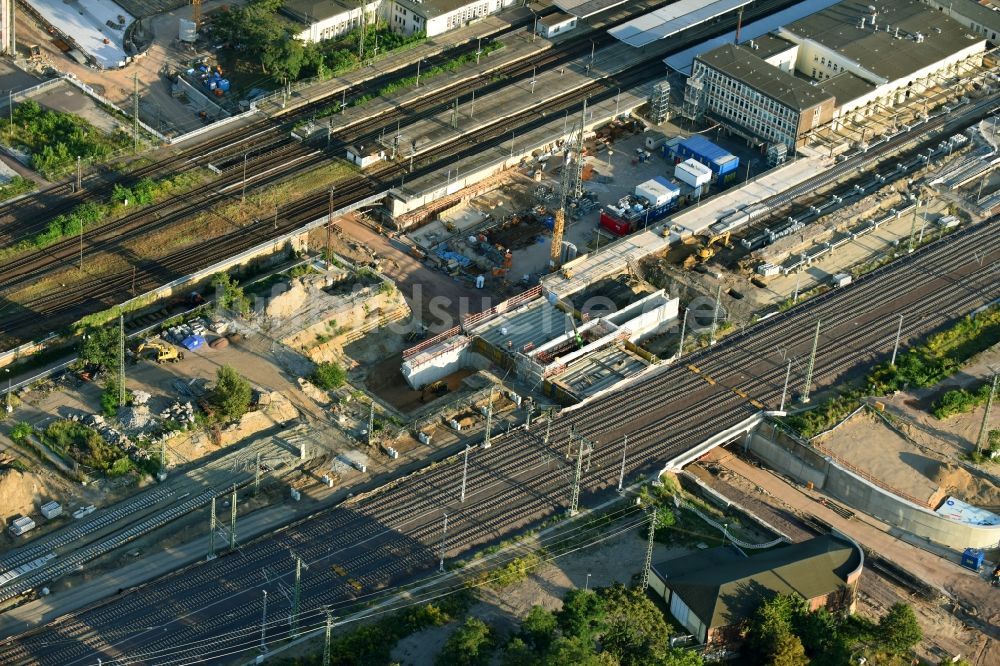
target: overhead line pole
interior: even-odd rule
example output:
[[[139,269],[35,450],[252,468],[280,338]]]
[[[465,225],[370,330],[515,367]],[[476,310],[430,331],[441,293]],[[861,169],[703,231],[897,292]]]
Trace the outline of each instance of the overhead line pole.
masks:
[[[626,434],[624,437],[623,446],[622,461],[619,478],[618,486],[617,491],[621,492],[623,488],[623,483],[625,470],[626,456],[628,440],[628,436]]]
[[[816,325],[811,353],[809,358],[803,391],[800,401],[803,403],[808,403],[810,399],[809,395],[813,374],[817,350],[818,346],[821,321],[817,320]]]
[[[216,499],[214,496],[211,501],[210,512],[210,548],[209,553],[206,559],[208,560],[212,560],[216,558],[215,549],[216,521]]]
[[[489,400],[486,417],[486,425],[483,445],[482,446],[483,449],[489,449],[491,446],[492,413],[493,407],[493,400],[494,388],[491,387]]]
[[[469,452],[471,447],[466,443],[464,454],[463,472],[461,486],[460,502],[464,503],[466,495],[467,476]]]
[[[236,529],[237,507],[237,492],[236,485],[234,482],[231,499],[231,514],[230,537],[230,551],[236,548]]]
[[[119,314],[119,354],[118,358],[119,364],[118,375],[119,383],[118,400],[119,406],[124,405],[126,397],[125,376],[125,335],[123,314]]]
[[[444,571],[445,554],[448,520],[448,516],[446,512],[443,516],[443,524],[440,548],[439,571],[443,573]]]
[[[651,571],[652,556],[655,534],[655,528],[657,520],[658,509],[654,505],[650,518],[647,541],[647,546],[642,576],[642,580],[640,589],[644,592],[648,589],[650,569]]]
[[[891,366],[895,366],[896,359],[900,341],[902,325],[903,325],[904,315],[901,313],[899,316],[899,320],[891,359],[890,364]]]

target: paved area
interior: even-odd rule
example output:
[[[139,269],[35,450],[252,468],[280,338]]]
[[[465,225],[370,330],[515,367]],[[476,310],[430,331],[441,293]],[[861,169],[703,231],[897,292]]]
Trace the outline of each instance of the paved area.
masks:
[[[974,657],[977,663],[1000,663],[1000,597],[987,581],[985,573],[981,575],[959,566],[960,554],[935,548],[929,544],[914,545],[903,539],[898,530],[869,516],[859,514],[851,521],[816,501],[824,497],[821,493],[793,485],[774,473],[751,465],[723,449],[715,449],[705,458],[709,463],[715,462],[743,477],[782,503],[813,515],[875,552],[882,554],[898,565],[942,592],[956,603],[967,622],[982,632],[989,638],[982,653]],[[992,565],[985,565],[984,571],[992,570]]]

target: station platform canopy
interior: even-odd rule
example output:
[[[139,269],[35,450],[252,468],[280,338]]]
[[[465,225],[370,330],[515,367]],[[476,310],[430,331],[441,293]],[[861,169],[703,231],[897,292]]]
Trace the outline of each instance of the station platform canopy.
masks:
[[[651,43],[675,34],[751,3],[754,0],[714,0],[706,3],[705,0],[680,0],[680,1],[634,19],[609,30],[609,34],[632,47],[641,48]]]
[[[579,18],[586,18],[623,4],[628,0],[555,0],[554,5],[565,12]]]

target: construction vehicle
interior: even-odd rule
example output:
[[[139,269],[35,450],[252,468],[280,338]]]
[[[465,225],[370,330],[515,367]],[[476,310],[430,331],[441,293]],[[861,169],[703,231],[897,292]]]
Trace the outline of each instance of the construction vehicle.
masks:
[[[683,265],[685,269],[690,269],[699,264],[703,264],[716,255],[716,244],[731,248],[730,239],[731,232],[725,230],[725,232],[707,237],[699,237],[701,240],[699,245],[695,252],[686,258]]]
[[[155,361],[159,364],[166,362],[178,362],[184,358],[184,353],[173,347],[164,343],[150,340],[146,341],[139,345],[136,351],[137,356],[141,356],[143,352],[151,350],[155,352]]]

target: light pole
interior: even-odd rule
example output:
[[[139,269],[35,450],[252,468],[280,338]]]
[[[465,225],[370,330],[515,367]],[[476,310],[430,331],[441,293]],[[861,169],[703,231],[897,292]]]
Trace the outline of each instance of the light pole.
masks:
[[[422,59],[421,59],[417,61],[417,65],[416,82],[415,87],[419,87],[420,69],[422,63]]]
[[[586,575],[585,590],[585,592],[590,590],[589,589],[589,582],[592,574],[588,572]]]
[[[267,649],[265,641],[266,631],[267,605],[267,590],[262,590],[263,596],[262,618],[261,623],[261,629],[260,648],[262,652],[266,652]]]
[[[12,413],[13,409],[11,401],[11,393],[12,379],[9,368],[4,368],[8,380],[8,384],[6,396],[6,411],[8,414]]]

